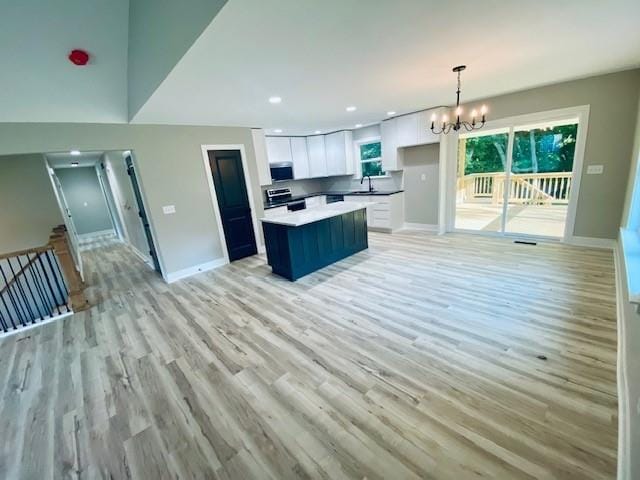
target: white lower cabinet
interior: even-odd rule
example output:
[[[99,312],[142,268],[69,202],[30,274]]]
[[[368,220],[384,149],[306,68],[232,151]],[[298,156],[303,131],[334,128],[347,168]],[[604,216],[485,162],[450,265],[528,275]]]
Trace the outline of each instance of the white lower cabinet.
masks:
[[[389,195],[373,195],[369,196],[361,195],[344,195],[344,201],[361,202],[371,202],[374,203],[367,208],[367,225],[371,230],[394,231],[402,228],[404,223],[404,194],[400,192]]]
[[[316,195],[318,196],[309,197],[305,199],[305,202],[306,208],[311,208],[321,206],[326,204],[326,196],[324,195]]]
[[[267,209],[264,210],[264,217],[267,218],[271,218],[284,214],[288,213],[288,211],[287,206],[282,206],[280,207],[275,207]]]

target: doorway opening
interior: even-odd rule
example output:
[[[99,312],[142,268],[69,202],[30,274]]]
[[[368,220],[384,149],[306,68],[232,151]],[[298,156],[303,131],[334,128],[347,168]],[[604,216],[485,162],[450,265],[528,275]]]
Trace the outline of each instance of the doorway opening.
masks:
[[[243,146],[228,145],[202,146],[206,173],[216,217],[225,259],[230,262],[257,254],[257,222],[250,188],[251,184],[245,158]]]
[[[115,242],[122,242],[149,267],[162,274],[161,268],[136,171],[132,152],[128,150],[50,153],[44,155],[63,217],[73,243],[77,249],[78,267],[82,269],[81,252]]]
[[[580,116],[573,115],[565,118],[529,121],[522,119],[507,126],[459,135],[458,140],[455,210],[455,230],[554,239],[565,239],[572,236],[579,175],[581,170],[581,158],[584,145],[584,134]]]

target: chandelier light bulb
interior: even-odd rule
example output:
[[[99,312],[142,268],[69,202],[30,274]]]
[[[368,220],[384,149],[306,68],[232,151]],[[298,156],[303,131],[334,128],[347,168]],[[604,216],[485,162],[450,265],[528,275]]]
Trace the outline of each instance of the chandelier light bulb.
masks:
[[[482,105],[481,110],[482,115],[485,115],[487,113],[487,109],[486,105]]]
[[[444,123],[448,122],[448,117],[447,115],[443,115],[442,120],[443,124]]]
[[[471,113],[471,117],[474,118],[477,116],[477,112],[474,108]]]

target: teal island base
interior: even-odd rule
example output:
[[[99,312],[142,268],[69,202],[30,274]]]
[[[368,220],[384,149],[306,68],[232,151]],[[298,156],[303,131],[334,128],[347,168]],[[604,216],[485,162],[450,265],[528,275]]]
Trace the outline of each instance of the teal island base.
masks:
[[[356,210],[301,225],[288,225],[269,222],[265,220],[262,221],[268,263],[272,268],[273,272],[290,280],[294,281],[301,277],[368,248],[366,208]]]

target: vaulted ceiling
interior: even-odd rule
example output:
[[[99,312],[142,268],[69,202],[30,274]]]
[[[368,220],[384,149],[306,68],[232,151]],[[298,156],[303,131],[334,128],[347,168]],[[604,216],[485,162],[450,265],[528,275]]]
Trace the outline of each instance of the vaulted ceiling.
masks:
[[[446,2],[430,0],[373,1],[369,0],[196,0],[176,4],[149,0],[68,0],[64,2],[26,0],[0,4],[0,60],[3,64],[0,94],[0,121],[120,122],[254,126],[300,133],[329,130],[380,121],[389,110],[401,113],[438,105],[449,105],[454,101],[455,79],[451,66],[467,64],[462,80],[463,100],[475,99],[561,81],[640,66],[640,3],[635,0],[515,2],[508,0]],[[73,67],[65,58],[70,48],[87,48],[94,58],[86,68]],[[274,105],[267,101],[270,96],[281,96],[282,102]],[[353,113],[344,111],[350,105],[358,107]]]

